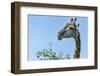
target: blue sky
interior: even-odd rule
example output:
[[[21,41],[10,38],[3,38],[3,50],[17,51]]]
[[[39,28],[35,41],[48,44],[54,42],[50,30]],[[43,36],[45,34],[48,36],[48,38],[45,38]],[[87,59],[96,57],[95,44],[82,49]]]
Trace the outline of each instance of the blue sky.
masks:
[[[52,43],[52,48],[55,52],[60,53],[68,54],[72,57],[74,53],[75,46],[75,42],[73,38],[67,38],[60,40],[62,41],[57,40],[57,34],[64,26],[64,24],[70,21],[70,18],[76,18],[73,16],[44,16],[40,15],[42,16],[36,15],[29,15],[28,18],[28,31],[29,29],[28,33],[29,37],[27,38],[29,39],[28,42],[29,40],[28,55],[29,53],[28,57],[29,55],[28,59],[31,61],[38,60],[36,56],[36,52],[42,50],[42,49],[46,49],[50,48],[50,44],[48,43]],[[81,50],[80,57],[83,58],[87,58],[88,56],[88,18],[86,17],[76,17],[77,19],[77,23],[81,24],[80,25],[79,32],[80,30],[81,42]]]

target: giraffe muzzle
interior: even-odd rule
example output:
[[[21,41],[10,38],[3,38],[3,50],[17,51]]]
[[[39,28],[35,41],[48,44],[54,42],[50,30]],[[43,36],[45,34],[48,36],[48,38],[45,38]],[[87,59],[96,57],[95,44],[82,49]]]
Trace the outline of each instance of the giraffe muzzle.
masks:
[[[62,40],[62,39],[59,35],[58,38],[57,36],[58,40]]]

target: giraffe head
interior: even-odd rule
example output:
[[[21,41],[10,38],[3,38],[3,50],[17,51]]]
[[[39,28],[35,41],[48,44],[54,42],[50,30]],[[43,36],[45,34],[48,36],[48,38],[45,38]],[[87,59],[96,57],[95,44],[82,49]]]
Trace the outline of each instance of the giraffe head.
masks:
[[[76,17],[74,20],[72,17],[70,23],[65,24],[65,27],[58,32],[58,40],[62,40],[64,38],[68,38],[73,37],[74,38],[78,36],[78,30],[79,24],[76,25],[76,19],[77,21]]]

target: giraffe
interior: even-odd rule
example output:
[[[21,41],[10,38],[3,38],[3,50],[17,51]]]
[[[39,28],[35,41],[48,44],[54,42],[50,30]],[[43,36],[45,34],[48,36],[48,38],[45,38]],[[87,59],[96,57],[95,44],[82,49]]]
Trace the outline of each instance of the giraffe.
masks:
[[[80,35],[79,28],[79,24],[76,24],[76,22],[77,18],[73,19],[74,18],[71,18],[70,23],[66,23],[64,28],[62,29],[58,32],[58,37],[57,35],[58,40],[62,40],[64,38],[71,38],[71,37],[75,39],[76,49],[75,47],[74,55],[74,59],[76,59],[80,58],[80,50],[81,46]]]

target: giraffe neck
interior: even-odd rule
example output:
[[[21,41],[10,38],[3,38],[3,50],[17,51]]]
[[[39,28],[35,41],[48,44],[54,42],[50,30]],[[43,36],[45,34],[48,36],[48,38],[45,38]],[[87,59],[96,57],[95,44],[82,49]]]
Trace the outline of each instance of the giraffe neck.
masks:
[[[80,34],[78,30],[78,36],[74,38],[75,40],[76,46],[74,54],[74,59],[76,59],[80,58],[80,49],[81,48],[80,44],[81,46],[80,42],[81,44],[80,38]]]

